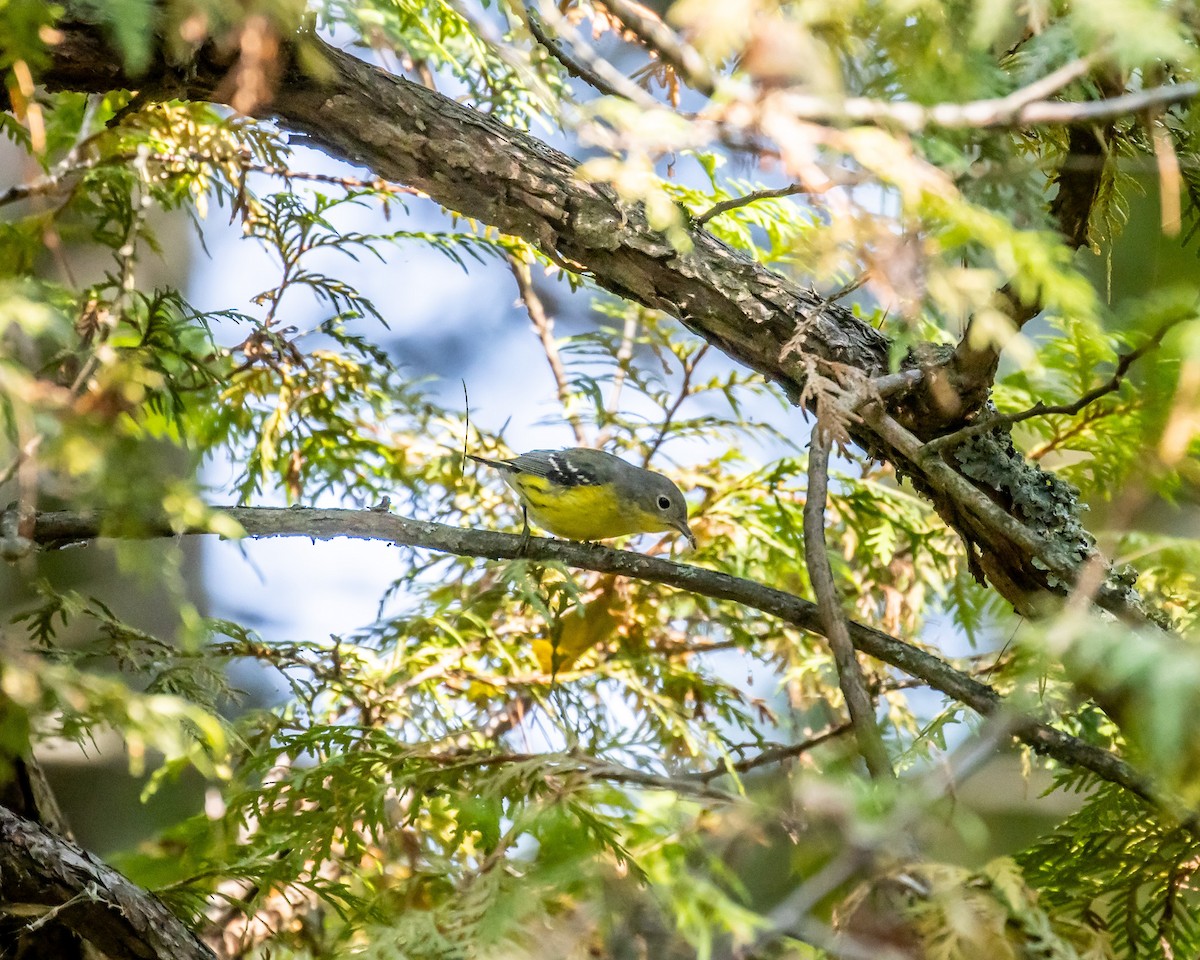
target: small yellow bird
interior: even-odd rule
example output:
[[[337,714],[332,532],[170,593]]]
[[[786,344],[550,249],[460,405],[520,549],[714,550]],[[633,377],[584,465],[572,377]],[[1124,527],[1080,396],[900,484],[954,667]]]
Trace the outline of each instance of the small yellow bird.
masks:
[[[680,489],[667,477],[635,466],[611,454],[591,448],[572,448],[563,450],[534,450],[507,460],[493,460],[469,454],[472,460],[499,469],[506,483],[519,495],[525,521],[524,536],[529,536],[529,518],[554,535],[576,541],[595,541],[633,534],[678,531],[695,547],[697,543],[687,521],[687,504]]]

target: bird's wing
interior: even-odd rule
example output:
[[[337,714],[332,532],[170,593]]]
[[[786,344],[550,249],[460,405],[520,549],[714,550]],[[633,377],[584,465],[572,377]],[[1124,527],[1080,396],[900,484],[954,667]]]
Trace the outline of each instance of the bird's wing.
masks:
[[[568,487],[600,484],[604,480],[592,464],[582,462],[581,458],[570,456],[570,451],[535,450],[519,455],[507,463],[515,470],[544,478],[554,484]]]

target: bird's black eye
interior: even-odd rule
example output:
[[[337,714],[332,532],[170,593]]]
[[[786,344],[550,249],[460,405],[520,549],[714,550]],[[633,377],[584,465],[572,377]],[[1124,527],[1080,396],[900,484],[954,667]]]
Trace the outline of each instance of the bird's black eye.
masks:
[[[669,509],[671,506],[671,500],[665,496],[659,496],[657,502],[659,508],[663,510]]]

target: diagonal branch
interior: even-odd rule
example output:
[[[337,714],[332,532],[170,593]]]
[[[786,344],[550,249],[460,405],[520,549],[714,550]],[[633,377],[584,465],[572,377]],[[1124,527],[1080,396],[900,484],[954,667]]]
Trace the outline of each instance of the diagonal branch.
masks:
[[[876,721],[875,709],[847,627],[845,614],[841,607],[829,560],[825,536],[825,514],[831,434],[819,417],[810,442],[808,466],[808,486],[803,515],[804,545],[809,578],[816,598],[819,615],[834,658],[839,682],[858,746],[872,777],[879,779],[894,779],[894,773]]]
[[[541,14],[529,2],[523,4],[531,34],[559,61],[570,74],[584,81],[604,95],[619,97],[647,109],[655,109],[660,105],[651,95],[627,77],[604,57],[594,51],[577,33],[567,17],[560,13],[554,4],[541,8]],[[547,34],[541,18],[544,13],[558,36],[557,42]],[[570,54],[562,45],[563,41],[570,47]]]
[[[160,901],[69,840],[64,839],[0,806],[0,895],[6,914],[22,910],[31,916],[30,929],[52,915],[57,926],[65,926],[106,956],[136,958],[140,960],[215,960],[210,950]]]
[[[443,206],[537,245],[551,259],[586,272],[600,288],[678,318],[691,331],[776,384],[791,401],[799,402],[805,377],[815,363],[840,365],[872,379],[890,374],[890,340],[847,310],[723,245],[701,228],[685,227],[686,245],[651,227],[643,207],[622,202],[611,187],[576,177],[577,161],[539,141],[430,90],[388,74],[307,34],[280,46],[282,77],[273,102],[259,110],[334,156],[369,167],[374,175],[419,189]],[[1030,597],[1066,595],[1096,553],[1078,519],[1076,498],[1062,488],[1052,516],[1024,515],[1010,499],[1017,492],[1053,487],[1055,479],[1002,445],[973,445],[976,461],[964,492],[997,500],[1017,525],[1064,542],[1059,572],[1050,575],[1029,548],[1031,537],[1010,537],[1011,526],[992,529],[968,508],[962,485],[916,485],[979,557],[996,590],[1021,610],[1037,609]],[[203,46],[183,75],[153,50],[146,77],[127,77],[105,34],[93,24],[63,19],[55,24],[58,40],[39,79],[51,90],[105,91],[167,83],[175,96],[218,101],[228,97],[232,53]],[[959,423],[945,418],[937,376],[924,376],[909,393],[888,397],[891,422],[927,438]],[[924,467],[895,444],[893,434],[868,417],[853,437],[874,456],[920,476]],[[915,355],[902,362],[918,366]]]
[[[576,410],[569,383],[554,334],[554,320],[546,313],[544,305],[533,284],[530,265],[510,255],[508,261],[519,290],[520,297],[542,346],[555,381],[557,394],[564,416],[570,425],[579,446],[588,446],[588,440],[581,420]]]
[[[841,723],[814,734],[797,743],[770,747],[751,757],[719,766],[700,772],[680,775],[680,779],[709,783],[732,772],[745,773],[766,766],[770,766],[794,759],[824,743],[837,737],[850,730],[851,724]]]
[[[560,42],[549,35],[538,13],[533,7],[527,4],[524,6],[528,27],[531,34],[570,75],[581,80],[603,95],[623,98],[624,94],[597,71],[565,48]]]
[[[772,199],[788,197],[801,193],[808,192],[808,188],[802,184],[794,183],[782,188],[757,190],[741,196],[728,198],[715,204],[707,210],[693,218],[693,225],[702,226],[712,219],[729,211],[752,203],[762,199]]]
[[[410,519],[371,510],[248,507],[219,508],[252,537],[295,536],[322,540],[346,537],[387,541],[399,546],[418,547],[463,556],[560,562],[577,568],[653,582],[720,600],[732,601],[823,637],[826,631],[815,603],[780,590],[713,570],[606,547],[493,532]],[[995,690],[931,654],[868,625],[847,620],[849,636],[856,649],[917,679],[987,717],[1007,712],[1007,704]],[[1011,721],[1013,735],[1036,751],[1068,765],[1085,769],[1149,802],[1175,806],[1174,801],[1164,795],[1120,757],[1027,716],[1019,716]],[[118,535],[107,526],[105,516],[92,512],[44,512],[35,516],[30,536],[36,544],[51,548],[93,540],[105,535],[147,539],[210,532],[199,527],[176,529],[165,517],[134,531],[123,525]]]
[[[1079,577],[1079,562],[1093,563],[1099,560],[1092,541],[1079,528],[1073,536],[1065,536],[1063,531],[1040,530],[1014,515],[1013,511],[988,495],[940,456],[926,454],[924,445],[893,418],[872,404],[863,408],[863,417],[898,451],[910,461],[912,474],[932,492],[953,502],[954,509],[959,511],[957,529],[970,529],[968,543],[981,550],[980,560],[992,582],[1005,575],[1004,569],[994,565],[1001,550],[1015,547],[1052,574],[1074,584]],[[1105,578],[1096,595],[1096,601],[1101,608],[1130,623],[1143,626],[1154,620],[1135,591],[1115,578]],[[1038,603],[1044,597],[1025,595],[1017,604],[1017,610],[1034,615],[1039,614]],[[1010,592],[1020,592],[1021,585],[1012,583]],[[1054,492],[1048,487],[1041,492],[1049,498]],[[987,435],[981,435],[977,440],[986,441]],[[1029,491],[1016,491],[1024,496]]]

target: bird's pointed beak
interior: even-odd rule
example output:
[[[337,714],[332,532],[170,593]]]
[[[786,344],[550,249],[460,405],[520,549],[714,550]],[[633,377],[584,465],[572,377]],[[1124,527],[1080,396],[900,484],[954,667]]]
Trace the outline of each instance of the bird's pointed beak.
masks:
[[[697,547],[697,541],[695,536],[686,522],[680,521],[675,527],[689,542],[694,551]]]

